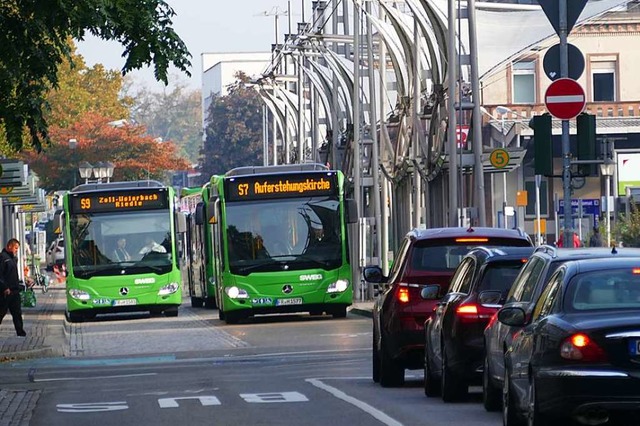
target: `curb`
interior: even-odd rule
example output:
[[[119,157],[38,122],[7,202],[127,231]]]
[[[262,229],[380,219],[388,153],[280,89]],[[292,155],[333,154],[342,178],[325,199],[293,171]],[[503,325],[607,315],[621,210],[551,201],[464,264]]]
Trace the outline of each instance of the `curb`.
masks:
[[[349,310],[349,312],[353,313],[353,314],[370,318],[372,318],[372,312],[371,310],[363,309],[355,307],[351,307]]]

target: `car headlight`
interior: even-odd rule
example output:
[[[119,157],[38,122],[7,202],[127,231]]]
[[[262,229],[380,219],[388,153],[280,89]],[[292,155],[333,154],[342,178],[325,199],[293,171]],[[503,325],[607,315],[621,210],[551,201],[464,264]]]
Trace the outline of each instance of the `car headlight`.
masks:
[[[172,294],[178,291],[179,287],[178,283],[174,282],[172,282],[160,288],[158,292],[158,295],[167,295]]]
[[[229,287],[225,288],[225,291],[228,296],[232,299],[245,299],[249,297],[249,295],[247,291],[243,289],[241,289],[235,286],[231,286],[233,287]]]
[[[71,288],[68,292],[70,296],[74,299],[81,300],[90,300],[90,296],[87,292],[80,290]]]
[[[330,284],[327,289],[327,293],[332,293],[343,292],[347,289],[349,285],[349,280],[340,279]]]

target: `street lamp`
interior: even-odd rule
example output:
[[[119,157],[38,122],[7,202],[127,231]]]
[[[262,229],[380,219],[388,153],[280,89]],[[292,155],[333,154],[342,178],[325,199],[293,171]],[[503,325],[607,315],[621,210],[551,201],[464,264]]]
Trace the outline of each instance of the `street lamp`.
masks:
[[[84,161],[79,164],[79,172],[81,177],[85,180],[85,184],[87,184],[93,173],[93,177],[97,183],[102,183],[102,179],[106,179],[108,184],[113,176],[114,170],[114,164],[110,162],[98,162],[94,167],[89,162]]]
[[[89,163],[87,161],[83,161],[79,163],[79,167],[78,168],[80,176],[85,180],[85,184],[87,184],[90,177],[91,177],[93,170],[93,166]]]
[[[601,176],[605,176],[605,188],[606,210],[606,229],[607,247],[610,247],[611,243],[611,210],[610,189],[610,182],[611,178],[614,174],[615,170],[615,163],[611,162],[609,159],[605,159],[605,162],[600,164],[599,165]]]

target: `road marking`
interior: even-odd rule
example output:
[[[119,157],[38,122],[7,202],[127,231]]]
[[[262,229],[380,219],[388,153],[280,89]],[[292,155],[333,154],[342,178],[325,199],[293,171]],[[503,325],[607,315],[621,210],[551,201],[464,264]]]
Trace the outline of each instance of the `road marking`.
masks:
[[[373,407],[366,403],[348,395],[342,391],[334,387],[328,385],[317,379],[306,379],[306,381],[317,387],[330,393],[337,398],[349,403],[360,409],[386,425],[391,426],[404,426],[400,422],[390,417],[383,412]]]
[[[269,403],[292,402],[309,402],[308,398],[304,395],[298,392],[279,392],[275,393],[238,394],[239,396],[249,403]]]
[[[66,377],[58,378],[38,379],[34,379],[34,382],[44,382],[67,381],[92,380],[101,379],[114,379],[135,377],[148,376],[154,376],[159,373],[140,373],[138,374],[121,375],[107,376],[102,376],[80,377]]]
[[[192,399],[199,400],[202,406],[208,406],[221,405],[220,401],[217,397],[213,396],[191,396],[187,397],[162,398],[158,399],[159,408],[178,408],[179,406],[178,400],[187,400]]]
[[[99,412],[111,411],[126,410],[129,408],[126,401],[120,401],[118,402],[105,402],[87,403],[65,404],[57,404],[56,407],[58,412],[76,413]]]

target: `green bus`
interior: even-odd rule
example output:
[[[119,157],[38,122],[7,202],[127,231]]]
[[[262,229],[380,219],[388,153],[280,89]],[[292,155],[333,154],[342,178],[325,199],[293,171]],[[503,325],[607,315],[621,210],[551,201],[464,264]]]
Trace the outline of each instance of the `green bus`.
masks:
[[[77,322],[104,313],[148,311],[152,314],[163,313],[167,316],[177,316],[182,297],[180,262],[177,240],[178,232],[185,232],[186,224],[184,217],[176,208],[176,197],[173,189],[153,180],[105,183],[92,183],[80,185],[65,195],[63,202],[63,213],[58,221],[65,240],[65,263],[67,268],[66,287],[66,316],[68,321]]]
[[[197,205],[190,230],[205,238],[191,245],[191,249],[203,254],[203,275],[205,282],[198,281],[196,286],[206,291],[194,297],[214,298],[219,311],[219,318],[231,324],[258,314],[308,312],[314,315],[326,313],[336,318],[344,318],[353,299],[353,282],[349,257],[347,224],[358,221],[354,200],[345,198],[345,176],[339,171],[330,170],[321,164],[289,165],[235,168],[222,176],[213,176],[202,192],[203,201]]]
[[[185,266],[184,270],[185,286],[191,301],[192,307],[217,308],[214,283],[212,242],[211,233],[212,229],[203,218],[205,206],[203,200],[209,200],[209,183],[203,187],[195,188],[183,188],[180,197],[181,211],[186,213],[186,233],[185,244],[188,249],[185,252]]]

